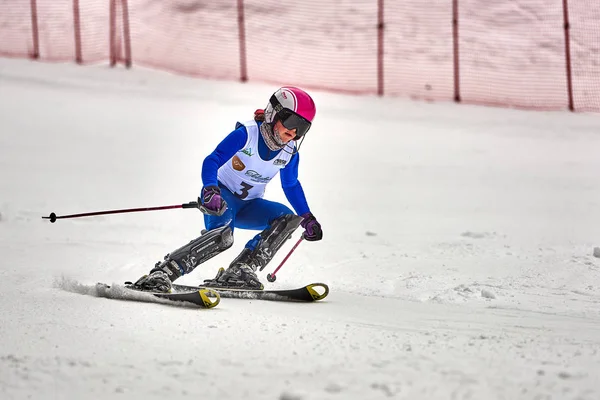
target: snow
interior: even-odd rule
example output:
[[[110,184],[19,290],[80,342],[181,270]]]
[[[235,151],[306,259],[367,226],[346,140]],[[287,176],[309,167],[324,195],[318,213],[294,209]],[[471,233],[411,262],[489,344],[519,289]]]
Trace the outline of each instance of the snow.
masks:
[[[103,210],[179,204],[195,200],[201,187],[200,172],[203,159],[236,123],[263,107],[274,86],[205,81],[136,68],[130,71],[97,66],[35,63],[21,60],[0,60],[0,249],[3,255],[0,271],[0,398],[122,399],[196,398],[304,400],[323,399],[592,399],[600,398],[600,262],[596,249],[600,244],[600,117],[595,114],[536,112],[312,92],[318,106],[316,121],[302,148],[301,180],[313,211],[323,225],[325,236],[322,242],[300,244],[272,285],[265,280],[293,245],[284,248],[261,276],[268,288],[290,288],[312,282],[328,282],[331,292],[323,302],[311,304],[225,299],[212,310],[95,297],[95,282],[120,283],[140,277],[161,257],[199,235],[204,223],[198,210],[172,210],[59,220],[52,224],[40,217]],[[185,284],[196,284],[228,263],[255,232],[236,230],[234,247],[180,280]],[[267,189],[268,198],[286,201],[276,182]]]

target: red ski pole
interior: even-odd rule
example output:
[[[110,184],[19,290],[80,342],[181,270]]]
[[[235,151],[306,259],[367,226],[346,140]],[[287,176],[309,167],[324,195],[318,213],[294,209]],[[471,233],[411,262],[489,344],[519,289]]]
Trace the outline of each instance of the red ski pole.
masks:
[[[151,211],[182,208],[198,208],[198,203],[196,202],[183,203],[185,204],[154,207],[126,209],[112,210],[92,212],[59,216],[58,216],[53,212],[47,217],[41,217],[44,219],[49,219],[53,224],[58,219],[75,218],[101,215],[123,213]]]
[[[267,275],[267,280],[270,282],[274,282],[276,279],[276,274],[278,270],[282,267],[287,260],[299,245],[302,241],[304,238],[303,234],[300,238],[286,256],[279,265],[272,273],[268,274]]]

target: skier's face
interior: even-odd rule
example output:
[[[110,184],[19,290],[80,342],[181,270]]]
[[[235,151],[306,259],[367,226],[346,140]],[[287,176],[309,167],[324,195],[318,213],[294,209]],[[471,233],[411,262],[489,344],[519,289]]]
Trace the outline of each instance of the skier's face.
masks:
[[[290,130],[284,127],[282,123],[280,121],[276,121],[275,125],[274,125],[273,129],[275,132],[275,134],[279,135],[279,137],[283,143],[287,143],[292,140],[296,137],[296,130],[295,128]]]

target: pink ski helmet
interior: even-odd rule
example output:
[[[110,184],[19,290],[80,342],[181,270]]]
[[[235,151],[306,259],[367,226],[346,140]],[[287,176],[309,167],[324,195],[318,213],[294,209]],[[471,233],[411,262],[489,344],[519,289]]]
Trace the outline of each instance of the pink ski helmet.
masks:
[[[295,140],[302,138],[310,128],[316,113],[315,103],[308,93],[296,87],[286,86],[279,89],[272,95],[265,110],[265,123],[274,124],[277,120],[281,122],[286,129],[296,129],[296,135]]]

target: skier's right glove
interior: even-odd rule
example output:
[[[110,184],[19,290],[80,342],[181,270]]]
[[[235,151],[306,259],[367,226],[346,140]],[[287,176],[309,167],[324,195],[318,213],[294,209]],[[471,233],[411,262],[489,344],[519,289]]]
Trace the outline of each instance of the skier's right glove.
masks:
[[[220,188],[216,186],[207,186],[202,189],[201,197],[198,198],[198,207],[204,214],[216,216],[221,216],[225,212],[227,208],[227,204],[221,196]]]
[[[303,234],[304,239],[308,241],[318,241],[322,239],[323,235],[322,229],[320,223],[316,219],[312,213],[309,212],[302,215],[303,219],[301,226],[306,230]]]

